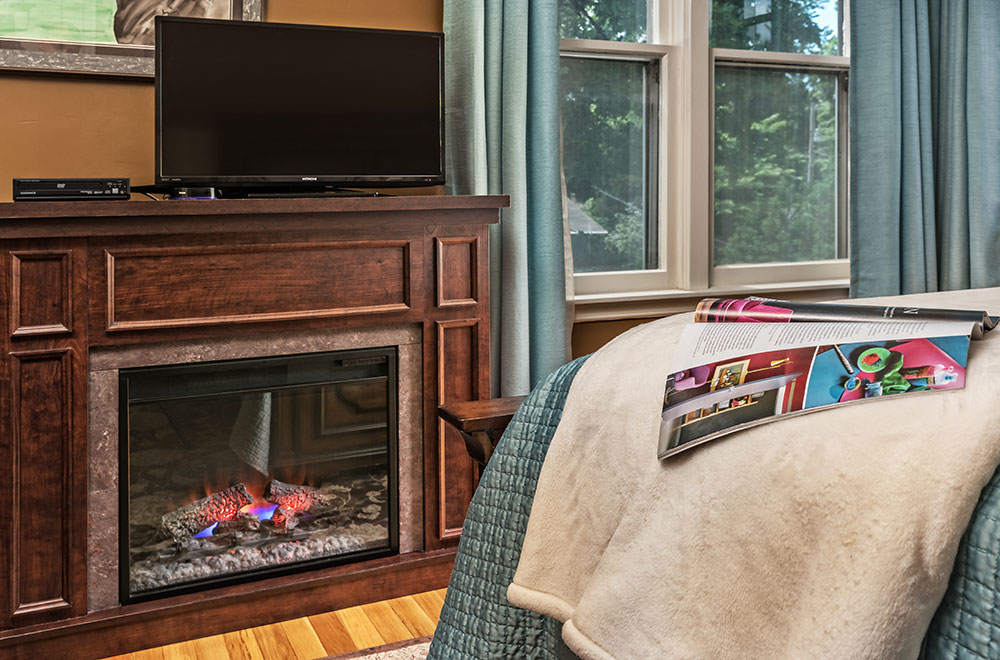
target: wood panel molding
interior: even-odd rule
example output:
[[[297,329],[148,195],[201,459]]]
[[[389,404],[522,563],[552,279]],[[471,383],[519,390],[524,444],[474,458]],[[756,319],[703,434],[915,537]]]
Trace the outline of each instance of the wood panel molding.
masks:
[[[16,624],[22,619],[32,620],[33,615],[71,609],[72,548],[79,530],[73,530],[73,507],[86,505],[72,501],[73,485],[72,388],[72,348],[52,349],[11,352],[12,364],[11,394],[12,510],[10,589],[10,620]]]
[[[152,248],[105,250],[107,288],[105,328],[108,332],[147,329],[159,329],[252,322],[268,322],[405,312],[411,310],[412,270],[410,240],[364,240],[340,242]]]
[[[479,252],[479,239],[475,236],[468,237],[435,237],[436,269],[436,306],[441,307],[458,307],[478,304],[479,287],[478,276]]]
[[[11,252],[10,330],[11,336],[17,337],[72,334],[72,315],[73,303],[71,283],[72,275],[72,250],[22,250]]]
[[[474,463],[466,451],[464,440],[457,429],[438,417],[437,424],[438,541],[460,537],[466,509],[476,486],[476,471]],[[437,321],[437,402],[439,406],[456,401],[480,399],[478,354],[480,318]]]

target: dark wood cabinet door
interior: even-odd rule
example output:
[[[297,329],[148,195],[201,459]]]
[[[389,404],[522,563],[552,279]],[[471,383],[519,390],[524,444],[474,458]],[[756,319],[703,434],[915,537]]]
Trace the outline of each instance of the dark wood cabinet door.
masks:
[[[80,615],[86,612],[86,555],[87,537],[86,496],[87,471],[86,438],[86,315],[85,246],[82,241],[56,241],[31,246],[10,242],[4,244],[0,290],[5,291],[2,375],[5,384],[0,411],[4,441],[0,446],[3,477],[0,487],[0,533],[10,542],[0,545],[0,603],[0,623],[5,627],[28,625]]]

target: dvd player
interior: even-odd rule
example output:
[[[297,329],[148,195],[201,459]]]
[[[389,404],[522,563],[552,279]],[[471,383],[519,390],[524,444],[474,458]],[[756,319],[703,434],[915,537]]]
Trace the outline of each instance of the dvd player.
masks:
[[[130,196],[129,178],[14,178],[13,183],[13,201],[70,201],[93,200],[128,200]]]

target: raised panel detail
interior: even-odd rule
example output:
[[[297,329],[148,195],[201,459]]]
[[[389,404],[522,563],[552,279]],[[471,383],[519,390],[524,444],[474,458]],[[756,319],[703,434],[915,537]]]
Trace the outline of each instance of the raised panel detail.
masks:
[[[467,508],[476,486],[476,467],[466,448],[464,440],[457,429],[438,418],[438,527],[439,541],[460,536]],[[437,391],[438,406],[451,402],[479,399],[477,345],[480,327],[478,318],[438,322],[438,356]]]
[[[72,413],[71,386],[72,352],[67,349],[11,352],[11,419],[12,423],[11,454],[13,464],[12,483],[11,588],[10,617],[14,621],[42,613],[70,608],[71,547],[76,531],[72,526],[74,506],[85,506],[85,502],[72,502]]]
[[[68,334],[72,332],[71,250],[57,251],[16,251],[11,253],[11,334],[16,337],[27,336]]]
[[[448,307],[477,304],[478,278],[477,274],[478,262],[478,237],[437,237],[436,242],[436,280],[437,298],[436,303],[438,307]]]
[[[410,242],[399,240],[177,248],[158,248],[106,251],[107,293],[107,331],[181,327],[241,322],[277,321],[407,311],[410,307]]]

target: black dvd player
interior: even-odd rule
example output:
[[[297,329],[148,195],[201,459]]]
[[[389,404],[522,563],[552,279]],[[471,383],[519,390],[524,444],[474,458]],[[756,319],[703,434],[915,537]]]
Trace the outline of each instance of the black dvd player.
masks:
[[[130,184],[128,178],[14,178],[13,183],[13,201],[70,201],[93,200],[128,200],[130,196]]]

